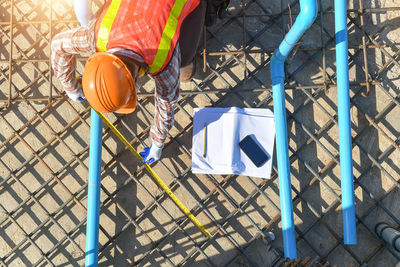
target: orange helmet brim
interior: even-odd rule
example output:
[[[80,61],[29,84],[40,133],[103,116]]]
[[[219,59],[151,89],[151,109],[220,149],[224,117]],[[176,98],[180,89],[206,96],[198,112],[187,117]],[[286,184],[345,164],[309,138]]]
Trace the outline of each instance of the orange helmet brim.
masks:
[[[124,106],[114,112],[121,114],[128,114],[134,112],[136,108],[136,91],[135,89],[130,100]]]

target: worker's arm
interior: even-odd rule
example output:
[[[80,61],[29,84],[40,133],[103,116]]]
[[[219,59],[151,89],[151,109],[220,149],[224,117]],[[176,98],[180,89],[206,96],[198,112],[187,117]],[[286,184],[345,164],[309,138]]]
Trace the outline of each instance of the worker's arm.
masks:
[[[173,55],[169,63],[162,72],[154,76],[156,84],[155,97],[155,114],[152,126],[151,125],[150,136],[152,140],[152,145],[146,156],[146,161],[150,161],[152,157],[156,160],[160,159],[162,149],[168,133],[172,127],[174,122],[174,106],[177,101],[179,96],[180,82],[179,76],[180,74],[180,54],[179,45],[177,45]]]
[[[93,15],[91,7],[91,0],[74,0],[74,9],[76,16],[78,20],[82,26],[86,26],[93,17]]]
[[[51,43],[52,50],[51,55],[51,59],[52,67],[54,71],[55,77],[59,79],[63,88],[71,99],[76,100],[80,97],[84,97],[82,89],[75,75],[76,63],[76,55],[89,52],[95,52],[94,35],[94,28],[95,20],[92,20],[87,26],[83,26],[59,33],[53,39]]]

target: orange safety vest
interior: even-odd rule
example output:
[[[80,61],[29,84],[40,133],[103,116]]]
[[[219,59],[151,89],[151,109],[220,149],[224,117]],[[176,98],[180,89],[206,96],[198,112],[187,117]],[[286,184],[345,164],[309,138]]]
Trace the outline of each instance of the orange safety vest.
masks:
[[[199,4],[200,0],[108,0],[105,5],[97,22],[95,28],[96,47],[98,51],[106,51],[112,48],[119,47],[129,49],[137,53],[143,57],[145,62],[149,67],[150,73],[155,74],[162,71],[169,62],[171,58],[177,42],[179,38],[181,25],[186,16],[196,8]]]

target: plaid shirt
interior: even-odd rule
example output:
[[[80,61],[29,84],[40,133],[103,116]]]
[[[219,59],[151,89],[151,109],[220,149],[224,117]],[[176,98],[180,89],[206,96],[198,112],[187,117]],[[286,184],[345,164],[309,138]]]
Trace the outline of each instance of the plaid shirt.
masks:
[[[94,35],[96,20],[92,20],[88,25],[79,27],[57,34],[53,39],[51,44],[52,48],[51,61],[55,76],[59,79],[64,89],[70,94],[76,93],[81,89],[75,75],[76,61],[76,55],[83,53],[96,53],[95,39]],[[180,72],[180,61],[181,57],[180,53],[179,44],[177,44],[172,57],[168,65],[160,72],[153,76],[156,84],[155,95],[155,115],[150,132],[150,136],[153,142],[158,146],[162,146],[165,141],[168,131],[173,127],[174,106],[178,99],[179,95],[180,82],[179,78]],[[144,63],[144,59],[133,51],[120,48],[111,48],[108,52],[125,55],[130,57],[136,61]]]

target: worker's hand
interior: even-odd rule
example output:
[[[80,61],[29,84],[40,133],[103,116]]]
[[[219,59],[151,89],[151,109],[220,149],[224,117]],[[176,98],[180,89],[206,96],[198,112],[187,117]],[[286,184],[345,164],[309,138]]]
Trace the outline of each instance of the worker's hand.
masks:
[[[69,98],[75,101],[86,101],[86,97],[85,96],[82,88],[80,86],[79,88],[72,91],[69,91],[65,90],[65,91]]]
[[[84,94],[82,87],[82,78],[81,76],[77,76],[76,78],[78,82],[79,86],[78,88],[72,91],[65,90],[69,98],[75,101],[81,101],[79,102],[85,101],[87,100]]]
[[[160,159],[163,146],[161,147],[159,147],[154,144],[152,144],[150,148],[146,147],[145,146],[144,151],[139,153],[142,158],[143,158],[142,163],[147,163],[149,164],[156,161]]]

